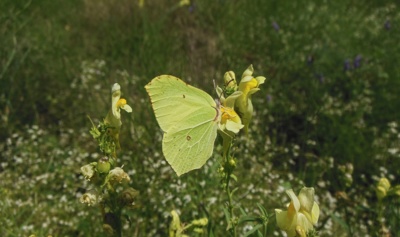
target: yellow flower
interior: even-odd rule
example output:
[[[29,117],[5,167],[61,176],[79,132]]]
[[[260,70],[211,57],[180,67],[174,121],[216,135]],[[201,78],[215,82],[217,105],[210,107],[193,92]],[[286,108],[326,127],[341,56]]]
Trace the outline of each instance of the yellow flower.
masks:
[[[119,132],[122,124],[121,117],[121,109],[126,111],[126,112],[130,113],[132,112],[132,108],[128,105],[125,99],[120,98],[121,96],[121,88],[119,84],[115,83],[112,87],[112,95],[111,102],[112,104],[110,112],[107,115],[104,121],[107,124],[111,126],[111,135],[115,137],[114,138],[118,147],[119,147]]]
[[[242,120],[244,125],[244,129],[247,134],[248,130],[248,127],[252,117],[253,113],[253,107],[251,99],[251,95],[255,93],[260,90],[258,86],[265,82],[266,78],[262,76],[256,77],[254,78],[252,75],[254,71],[253,67],[251,64],[245,71],[242,76],[241,80],[239,84],[239,91],[242,92],[241,96],[237,98],[235,105],[235,109],[240,116]]]
[[[378,183],[378,184],[376,188],[376,193],[379,200],[382,200],[387,194],[391,186],[391,185],[388,179],[386,178],[381,178]]]
[[[180,220],[178,213],[174,210],[172,211],[171,212],[172,220],[169,227],[169,237],[173,237],[180,236],[181,232],[182,232],[182,228]]]
[[[138,3],[139,7],[142,8],[144,7],[144,0],[139,0]]]
[[[238,133],[243,126],[243,125],[240,118],[236,112],[231,108],[222,106],[220,109],[221,114],[221,118],[219,126],[220,130],[225,131],[233,132],[234,133]]]
[[[220,120],[218,126],[219,126],[218,130],[223,139],[223,154],[225,158],[229,150],[234,137],[244,126],[242,122],[240,117],[233,108],[236,98],[242,94],[242,92],[237,91],[232,94],[225,99],[223,95],[223,92],[221,88],[217,87],[217,92],[220,98],[221,103],[220,110],[221,115]]]
[[[220,107],[221,118],[219,122],[219,130],[229,136],[232,137],[239,132],[239,130],[244,127],[243,126],[240,116],[238,115],[234,109],[235,103],[238,97],[242,95],[242,92],[236,91],[232,94],[226,98],[224,97],[223,90],[219,87],[217,87],[216,91],[220,99],[221,104]]]
[[[277,223],[278,227],[285,231],[289,237],[293,237],[297,235],[301,236],[313,229],[313,225],[317,223],[319,216],[319,208],[318,204],[314,200],[314,188],[303,187],[298,196],[295,195],[292,189],[286,191],[292,201],[289,203],[287,211],[284,211],[280,209],[275,209]]]
[[[198,226],[207,226],[208,222],[208,219],[206,218],[200,218],[202,219],[193,220],[191,224]]]
[[[122,168],[118,167],[115,168],[109,171],[107,178],[107,180],[113,182],[122,183],[124,181],[130,181],[130,177],[129,176]]]
[[[88,164],[81,167],[81,173],[84,175],[85,179],[89,180],[94,176],[95,172],[95,166],[98,164],[95,162]]]
[[[397,185],[393,187],[393,193],[398,196],[400,196],[400,185]]]
[[[112,88],[112,98],[111,103],[112,101],[112,107],[105,120],[108,124],[114,127],[119,130],[122,124],[121,119],[121,115],[120,113],[121,109],[124,110],[129,113],[132,112],[132,108],[128,105],[125,99],[121,99],[121,88],[119,84],[115,83]]]
[[[97,192],[98,191],[92,190],[90,190],[84,194],[80,197],[80,202],[88,205],[89,206],[94,206],[100,202],[101,198]]]
[[[190,0],[180,0],[179,5],[180,7],[188,5],[190,5]]]
[[[302,237],[306,237],[307,235],[304,229],[299,224],[295,229],[297,236]]]

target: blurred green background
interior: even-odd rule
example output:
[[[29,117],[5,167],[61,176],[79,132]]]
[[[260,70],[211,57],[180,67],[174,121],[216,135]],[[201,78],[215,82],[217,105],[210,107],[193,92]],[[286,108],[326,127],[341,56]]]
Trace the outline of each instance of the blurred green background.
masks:
[[[161,154],[161,132],[155,120],[144,85],[157,75],[172,74],[208,92],[214,97],[213,80],[220,84],[226,71],[233,70],[238,77],[252,63],[257,75],[265,76],[267,81],[253,98],[255,113],[248,138],[241,134],[237,140],[238,177],[236,201],[249,213],[257,214],[256,202],[272,213],[275,208],[282,208],[289,201],[284,190],[291,187],[297,192],[303,185],[314,186],[322,214],[317,228],[322,236],[400,236],[400,197],[392,194],[378,204],[374,188],[379,178],[387,177],[394,186],[400,183],[399,107],[400,67],[400,14],[398,1],[318,1],[296,2],[292,1],[198,0],[182,6],[178,0],[145,0],[142,7],[137,0],[31,0],[1,0],[0,8],[0,236],[102,236],[99,209],[82,205],[78,199],[89,186],[80,173],[80,167],[99,158],[99,153],[95,142],[88,133],[91,126],[87,114],[96,122],[104,118],[110,107],[110,87],[117,81],[122,87],[123,95],[134,110],[132,114],[123,114],[121,165],[130,172],[131,186],[140,191],[136,209],[124,213],[129,217],[124,227],[125,236],[167,236],[169,212],[177,208],[183,221],[207,216],[210,220],[209,228],[217,236],[226,236],[222,208],[225,198],[219,185],[218,162],[221,147],[216,143],[215,156],[201,169],[177,178]],[[282,236],[272,219],[269,236]],[[252,228],[240,225],[240,234]]]

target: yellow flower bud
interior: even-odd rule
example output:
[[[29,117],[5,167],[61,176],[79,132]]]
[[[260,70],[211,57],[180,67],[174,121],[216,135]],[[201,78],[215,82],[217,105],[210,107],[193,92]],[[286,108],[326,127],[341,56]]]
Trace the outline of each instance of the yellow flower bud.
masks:
[[[386,198],[387,193],[386,189],[382,187],[378,186],[376,189],[376,193],[378,200],[382,200],[385,196]]]
[[[385,196],[386,198],[387,193],[389,190],[391,186],[391,185],[388,179],[386,178],[381,178],[378,183],[378,184],[376,188],[376,193],[378,200],[382,200]]]
[[[146,1],[142,0],[139,0],[138,4],[140,8],[143,8],[144,6],[144,2]]]
[[[190,0],[182,0],[179,2],[179,6],[182,7],[188,5],[190,5]]]
[[[204,230],[201,228],[195,228],[194,227],[193,232],[200,234],[204,233]]]
[[[98,162],[96,167],[98,172],[101,173],[105,174],[109,172],[111,167],[111,165],[107,158],[103,159],[99,159],[101,160]]]
[[[398,196],[400,196],[400,185],[397,185],[393,187],[393,193]]]
[[[194,220],[193,219],[192,224],[198,226],[206,226],[208,223],[208,219],[206,218],[200,218],[202,219]]]
[[[381,178],[378,183],[378,186],[385,188],[387,191],[390,189],[391,185],[388,179],[386,178]]]
[[[224,74],[224,78],[225,90],[227,97],[236,91],[237,91],[238,86],[235,78],[235,73],[233,71],[229,71]]]
[[[235,167],[236,167],[236,163],[235,159],[231,158],[230,160],[229,158],[229,162],[230,166]]]

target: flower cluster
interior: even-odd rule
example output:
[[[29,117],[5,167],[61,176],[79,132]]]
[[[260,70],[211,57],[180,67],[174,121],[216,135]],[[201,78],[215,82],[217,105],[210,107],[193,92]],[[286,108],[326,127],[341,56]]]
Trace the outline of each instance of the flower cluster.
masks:
[[[208,219],[206,218],[197,219],[193,220],[190,224],[184,225],[181,223],[179,215],[177,211],[174,210],[170,212],[171,217],[172,215],[172,220],[169,227],[169,237],[188,237],[188,235],[184,234],[189,228],[194,227],[192,231],[199,234],[204,233],[203,227],[204,229],[208,224]]]
[[[81,167],[81,172],[86,180],[90,181],[95,186],[80,197],[81,202],[90,206],[94,206],[98,205],[102,208],[103,218],[103,228],[106,232],[117,233],[121,233],[120,224],[114,224],[120,222],[122,208],[127,207],[133,207],[135,197],[139,194],[136,190],[125,185],[130,181],[129,175],[124,171],[122,167],[116,167],[117,158],[116,151],[119,146],[119,134],[122,123],[121,118],[121,109],[129,113],[132,112],[132,108],[127,104],[126,100],[121,98],[121,88],[119,84],[115,83],[112,87],[111,105],[111,109],[102,123],[95,127],[92,121],[93,126],[90,132],[94,139],[98,142],[100,150],[104,155],[96,162],[92,162]],[[123,189],[120,189],[116,186],[123,186]]]
[[[385,197],[390,196],[396,196],[400,197],[400,185],[396,185],[392,186],[390,182],[387,178],[383,177],[384,178],[380,178],[377,185],[375,189],[376,194],[379,201],[382,201]]]
[[[278,227],[285,231],[289,237],[300,236],[305,237],[307,233],[313,230],[313,226],[317,223],[319,216],[319,208],[318,204],[314,200],[314,188],[303,187],[297,197],[292,189],[285,191],[289,196],[291,200],[286,211],[279,209],[275,209],[277,223]]]
[[[240,129],[244,128],[246,133],[248,132],[248,128],[253,112],[253,106],[251,100],[251,95],[260,90],[259,85],[264,83],[266,78],[262,76],[254,77],[252,75],[254,71],[253,67],[251,64],[243,73],[238,87],[234,72],[230,71],[226,72],[224,76],[224,89],[217,87],[217,93],[221,102],[221,119],[219,129],[221,132],[231,137],[239,132]]]

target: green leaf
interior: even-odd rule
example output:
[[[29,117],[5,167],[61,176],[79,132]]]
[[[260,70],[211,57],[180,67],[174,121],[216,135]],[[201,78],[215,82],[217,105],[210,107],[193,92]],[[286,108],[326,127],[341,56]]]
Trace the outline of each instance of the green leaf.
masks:
[[[242,216],[241,218],[240,216],[238,223],[241,224],[247,222],[256,222],[254,221],[259,222],[260,220],[260,218],[256,216]]]
[[[223,212],[224,212],[226,218],[226,222],[228,223],[227,229],[225,230],[228,230],[232,228],[231,223],[231,217],[228,209],[227,208],[223,208]]]
[[[231,192],[231,196],[235,195],[234,194],[238,189],[239,188],[234,188]]]
[[[244,234],[244,237],[245,237],[249,236],[257,231],[264,226],[262,224],[258,224],[256,225],[249,231]],[[260,234],[259,232],[258,236]]]
[[[234,174],[231,174],[230,176],[236,183],[238,179],[237,178]]]
[[[257,205],[259,209],[263,216],[269,217],[268,216],[268,212],[266,210],[261,204],[257,203]]]

